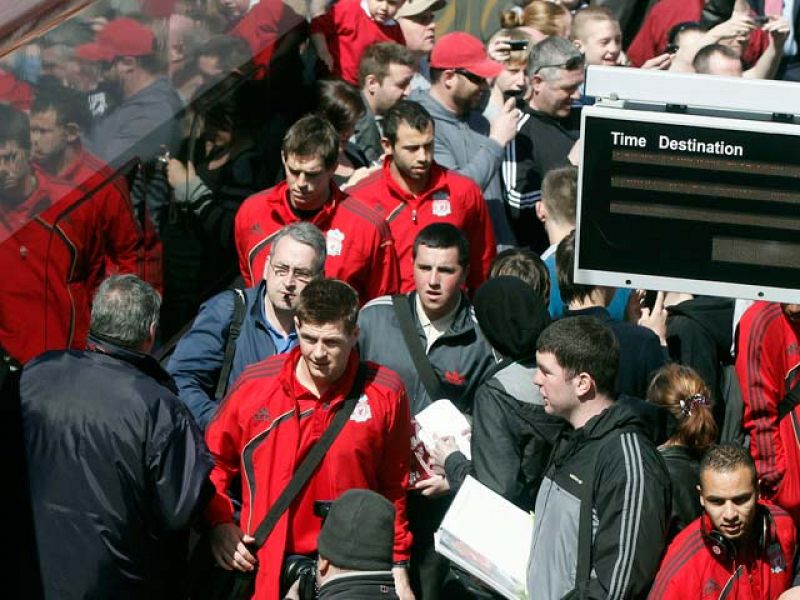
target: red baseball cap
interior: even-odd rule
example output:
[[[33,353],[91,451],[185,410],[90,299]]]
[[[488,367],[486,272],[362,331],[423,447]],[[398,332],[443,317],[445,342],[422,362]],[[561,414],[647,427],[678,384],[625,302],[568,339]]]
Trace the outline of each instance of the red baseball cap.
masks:
[[[467,33],[461,32],[452,32],[442,37],[435,43],[430,56],[430,67],[438,69],[462,69],[483,78],[493,78],[500,74],[504,69],[503,65],[489,58],[482,42],[477,38]]]
[[[97,35],[94,42],[81,45],[75,48],[75,52],[78,57],[91,61],[112,61],[115,57],[132,56],[143,56],[153,54],[154,35],[150,29],[135,19],[124,17],[110,21]]]

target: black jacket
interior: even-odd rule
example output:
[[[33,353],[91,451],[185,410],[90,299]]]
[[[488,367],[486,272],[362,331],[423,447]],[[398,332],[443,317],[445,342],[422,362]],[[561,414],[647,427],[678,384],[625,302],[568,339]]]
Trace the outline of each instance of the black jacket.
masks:
[[[667,350],[661,347],[659,340],[655,333],[644,327],[625,321],[619,321],[613,320],[607,310],[601,307],[592,307],[578,310],[569,310],[565,311],[565,317],[580,316],[592,316],[598,319],[610,328],[618,341],[619,349],[619,364],[616,392],[641,398],[645,398],[648,385],[654,372],[666,363],[668,358]]]
[[[397,600],[397,595],[395,591],[392,572],[354,572],[325,583],[319,588],[318,599],[324,600]]]
[[[452,489],[456,491],[470,473],[482,483],[526,511],[532,511],[553,443],[568,424],[563,419],[546,414],[538,388],[532,383],[536,361],[510,363],[481,384],[475,394],[471,444],[472,463],[459,451],[450,455],[445,464],[446,475]]]
[[[535,597],[541,599],[571,597],[615,599],[643,597],[656,573],[666,539],[670,502],[670,480],[662,458],[648,437],[640,417],[629,405],[617,402],[578,429],[566,431],[556,443],[546,475],[538,492],[528,576],[528,590],[536,590]],[[584,498],[592,498],[591,573],[589,582],[577,582],[586,595],[576,592],[576,571],[581,527],[581,506]]]
[[[692,453],[688,448],[681,446],[669,446],[661,449],[661,455],[665,462],[670,476],[672,487],[672,511],[670,527],[670,539],[675,536],[678,532],[702,514],[697,487],[699,483],[699,457]]]
[[[166,552],[176,530],[187,528],[212,491],[207,477],[213,465],[200,433],[187,409],[175,394],[171,380],[150,356],[98,342],[94,351],[49,352],[26,364],[21,381],[21,411],[41,572],[46,597],[64,600],[83,598],[145,599],[176,597],[168,590],[180,575],[182,557]]]
[[[732,365],[731,353],[734,309],[734,299],[710,297],[698,297],[668,307],[667,336],[669,352],[672,359],[697,371],[711,391],[714,401],[714,413],[717,420],[721,424],[724,411],[721,383],[723,365]]]

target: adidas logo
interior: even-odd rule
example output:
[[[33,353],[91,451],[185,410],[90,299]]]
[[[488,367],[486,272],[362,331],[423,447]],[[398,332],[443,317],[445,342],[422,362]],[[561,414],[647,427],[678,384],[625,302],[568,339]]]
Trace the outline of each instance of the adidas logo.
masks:
[[[257,422],[262,422],[269,421],[271,417],[267,408],[263,407],[251,418]]]

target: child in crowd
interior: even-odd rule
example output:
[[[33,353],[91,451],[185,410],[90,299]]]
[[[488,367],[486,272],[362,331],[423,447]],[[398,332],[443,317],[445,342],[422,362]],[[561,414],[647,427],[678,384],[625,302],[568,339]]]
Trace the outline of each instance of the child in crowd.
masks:
[[[320,60],[324,63],[332,75],[339,77],[352,84],[357,86],[359,62],[364,51],[369,45],[378,42],[393,41],[404,45],[404,38],[401,30],[394,17],[405,0],[341,0],[331,6],[326,13],[313,19],[311,23],[311,37]]]
[[[585,65],[628,66],[628,61],[622,50],[622,34],[619,22],[606,7],[589,7],[579,11],[574,15],[571,28],[570,38],[578,49],[585,53]],[[666,52],[649,60],[643,64],[641,68],[656,69],[665,69],[669,68],[672,56]]]

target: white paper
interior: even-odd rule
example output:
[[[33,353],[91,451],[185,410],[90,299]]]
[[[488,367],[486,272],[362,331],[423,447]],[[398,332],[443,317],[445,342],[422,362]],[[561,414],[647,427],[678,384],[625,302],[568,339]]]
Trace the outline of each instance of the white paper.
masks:
[[[465,416],[449,400],[441,399],[432,403],[414,417],[420,427],[418,436],[430,451],[435,447],[434,437],[443,437],[450,436],[454,437],[460,451],[465,455],[467,459],[471,460],[470,440],[468,434],[470,426]]]
[[[458,492],[434,537],[436,551],[455,563],[510,600],[526,599],[526,573],[533,527],[533,517],[473,478],[468,476]]]

